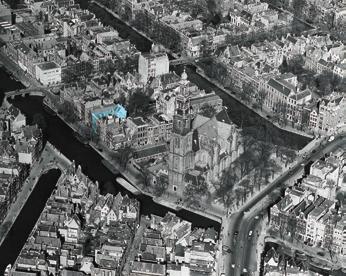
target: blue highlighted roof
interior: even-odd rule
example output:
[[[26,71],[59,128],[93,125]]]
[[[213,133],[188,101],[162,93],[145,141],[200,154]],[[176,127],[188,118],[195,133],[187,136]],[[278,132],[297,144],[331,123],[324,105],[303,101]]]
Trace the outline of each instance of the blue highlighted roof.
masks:
[[[121,119],[125,119],[127,115],[127,111],[126,110],[122,105],[118,104],[116,105],[112,105],[99,108],[98,108],[91,112],[91,122],[93,130],[96,131],[97,127],[97,121],[101,119],[106,118],[110,116],[115,117]]]

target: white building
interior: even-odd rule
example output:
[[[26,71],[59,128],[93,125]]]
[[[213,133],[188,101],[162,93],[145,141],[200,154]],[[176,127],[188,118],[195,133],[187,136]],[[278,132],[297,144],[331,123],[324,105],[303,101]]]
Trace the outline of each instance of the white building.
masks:
[[[346,123],[346,98],[343,96],[333,95],[328,98],[322,99],[318,107],[318,111],[316,110],[312,111],[313,114],[310,114],[310,121],[309,123],[311,128],[314,128],[315,131],[319,131],[324,132],[333,131],[338,125],[342,125]],[[312,121],[313,118],[316,121]]]
[[[97,33],[96,37],[97,43],[101,44],[105,41],[109,41],[114,39],[118,37],[118,33],[119,32],[111,30],[113,31],[107,31],[99,33]]]
[[[59,83],[61,82],[61,67],[57,64],[54,62],[44,62],[46,63],[41,63],[36,65],[36,79],[42,83],[42,84],[47,86]]]
[[[148,79],[151,77],[155,77],[169,73],[169,61],[168,57],[166,53],[161,51],[160,50],[158,46],[153,46],[151,52],[147,54],[142,54],[139,56],[138,67],[138,72],[140,75],[142,84],[143,83],[147,83]]]

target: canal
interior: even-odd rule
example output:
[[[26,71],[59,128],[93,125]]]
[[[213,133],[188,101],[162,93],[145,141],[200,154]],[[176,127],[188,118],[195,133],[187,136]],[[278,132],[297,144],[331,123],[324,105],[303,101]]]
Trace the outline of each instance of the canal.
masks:
[[[193,66],[187,66],[186,69],[188,75],[188,79],[207,92],[213,91],[222,98],[224,107],[226,106],[231,120],[238,126],[242,128],[251,127],[261,128],[264,132],[269,133],[269,135],[273,144],[285,146],[294,149],[301,149],[312,140],[311,139],[300,135],[283,130],[278,128],[238,101],[224,92],[214,85],[196,73],[196,68]],[[151,42],[147,39],[129,27],[123,22],[114,17],[106,11],[99,7],[93,4],[89,5],[86,3],[89,1],[79,1],[82,8],[87,8],[94,13],[101,21],[105,25],[109,25],[116,29],[121,37],[125,39],[129,39],[136,47],[140,52],[149,52],[151,48]],[[179,75],[183,72],[184,66],[180,65],[169,68],[174,71]]]
[[[75,136],[74,131],[67,126],[60,118],[47,112],[43,107],[43,98],[35,96],[29,96],[25,97],[16,97],[13,103],[17,107],[25,114],[28,124],[32,123],[33,116],[38,113],[42,114],[45,119],[47,126],[44,132],[44,138],[52,144],[64,154],[68,159],[73,160],[79,165],[81,165],[83,172],[93,181],[97,181],[100,183],[101,193],[103,194],[110,193],[115,194],[119,192],[128,193],[123,187],[115,182],[115,178],[121,174],[115,175],[111,172],[103,165],[101,156],[96,151],[80,142]],[[137,197],[141,203],[141,214],[147,215],[154,214],[162,216],[168,211],[172,211],[153,202],[151,197],[141,195]],[[219,223],[210,220],[186,211],[178,211],[177,214],[181,217],[192,222],[194,226],[200,226],[202,227],[213,226],[219,230]]]
[[[17,218],[0,248],[0,275],[3,275],[5,268],[9,263],[13,264],[20,252],[27,238],[31,232],[43,209],[47,200],[50,196],[56,185],[57,181],[61,174],[60,170],[53,169],[42,175]]]
[[[18,97],[12,102],[26,115],[28,123],[31,123],[34,115],[38,113],[42,114],[45,119],[47,126],[44,132],[44,139],[51,143],[70,159],[81,165],[84,173],[93,181],[99,181],[102,194],[109,193],[115,194],[121,192],[124,194],[128,192],[115,182],[116,175],[110,172],[102,163],[102,159],[97,152],[81,143],[75,138],[74,133],[66,124],[57,117],[46,112],[43,106],[42,98],[38,97]],[[47,199],[50,195],[60,174],[60,171],[51,171],[42,177],[23,209],[6,239],[0,249],[0,273],[5,268],[8,263],[12,263],[16,258],[43,208]],[[260,126],[271,131],[273,137],[277,137],[274,143],[281,144],[294,148],[302,148],[310,139],[294,134],[280,130],[214,86],[209,82],[198,75],[193,67],[186,67],[190,80],[197,84],[200,88],[208,91],[214,91],[224,100],[224,105],[228,107],[229,114],[233,122],[242,127]],[[141,51],[146,52],[150,49],[151,43],[140,35],[136,33],[119,20],[102,16],[103,23],[111,25],[119,32],[120,36],[127,38]],[[168,211],[173,211],[166,208],[153,202],[151,198],[143,195],[137,197],[141,204],[141,214],[145,215],[154,214],[162,216]],[[219,230],[220,226],[218,223],[187,211],[174,212],[182,218],[192,222],[194,226],[207,227],[211,226]],[[1,81],[0,90],[0,102],[2,102],[4,92],[22,88],[24,87],[18,82],[14,80],[0,67],[0,77]],[[179,75],[182,71],[183,67],[180,66],[173,68]]]
[[[60,119],[56,116],[49,113],[44,109],[42,97],[32,96],[22,97],[20,96],[11,101],[27,117],[27,123],[32,123],[35,114],[39,114],[43,115],[47,126],[44,130],[44,140],[49,142],[62,152],[65,156],[71,160],[75,160],[76,164],[81,165],[83,171],[91,180],[100,182],[101,194],[111,193],[116,195],[118,192],[131,195],[123,187],[116,183],[115,179],[120,173],[116,175],[109,171],[102,163],[102,157],[95,151],[91,148],[86,146],[75,138],[74,132]],[[0,256],[2,257],[0,263],[0,274],[9,263],[13,263],[26,240],[54,187],[58,176],[55,172],[43,176],[29,198],[22,211],[0,249]],[[183,219],[190,221],[194,227],[213,227],[219,232],[221,224],[188,211],[182,210],[177,212],[153,202],[152,198],[144,195],[135,196],[141,203],[141,214],[146,215],[155,214],[163,217],[168,211],[174,212]],[[0,89],[0,101],[2,102],[4,96],[4,92],[21,88],[21,84],[12,79],[4,72],[0,70],[0,76],[3,76]]]

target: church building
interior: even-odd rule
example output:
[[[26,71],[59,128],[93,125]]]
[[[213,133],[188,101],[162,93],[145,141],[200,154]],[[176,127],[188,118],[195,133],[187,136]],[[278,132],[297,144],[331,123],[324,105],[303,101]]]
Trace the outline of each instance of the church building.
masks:
[[[188,89],[189,82],[185,70],[180,81],[181,87],[180,91],[175,98],[175,112],[173,116],[173,127],[170,145],[168,166],[169,170],[168,174],[169,180],[169,189],[177,194],[182,195],[185,187],[191,179],[195,179],[202,178],[209,183],[218,181],[224,169],[228,168],[233,161],[238,158],[242,151],[241,141],[238,128],[231,122],[225,109],[223,109],[211,118],[194,114],[191,107],[191,95]]]

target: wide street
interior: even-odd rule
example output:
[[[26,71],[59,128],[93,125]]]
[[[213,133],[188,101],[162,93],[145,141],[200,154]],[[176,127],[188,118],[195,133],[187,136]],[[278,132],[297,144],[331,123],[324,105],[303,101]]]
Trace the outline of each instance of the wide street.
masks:
[[[306,158],[299,157],[298,162],[289,170],[285,172],[277,179],[265,188],[250,201],[243,206],[237,213],[232,214],[228,220],[229,224],[224,232],[227,231],[226,239],[224,239],[224,245],[227,245],[232,251],[232,253],[225,256],[224,265],[224,271],[225,275],[230,275],[237,276],[246,271],[251,275],[258,270],[257,264],[254,264],[255,260],[253,256],[254,252],[256,252],[257,225],[261,217],[262,211],[267,209],[280,195],[280,191],[284,184],[288,182],[292,183],[297,179],[302,176],[304,168],[307,164],[320,158],[325,154],[334,150],[338,147],[346,143],[345,134],[343,134],[335,138],[335,140],[331,142],[326,142],[325,140],[310,150]],[[249,235],[250,231],[252,231],[250,238]]]

